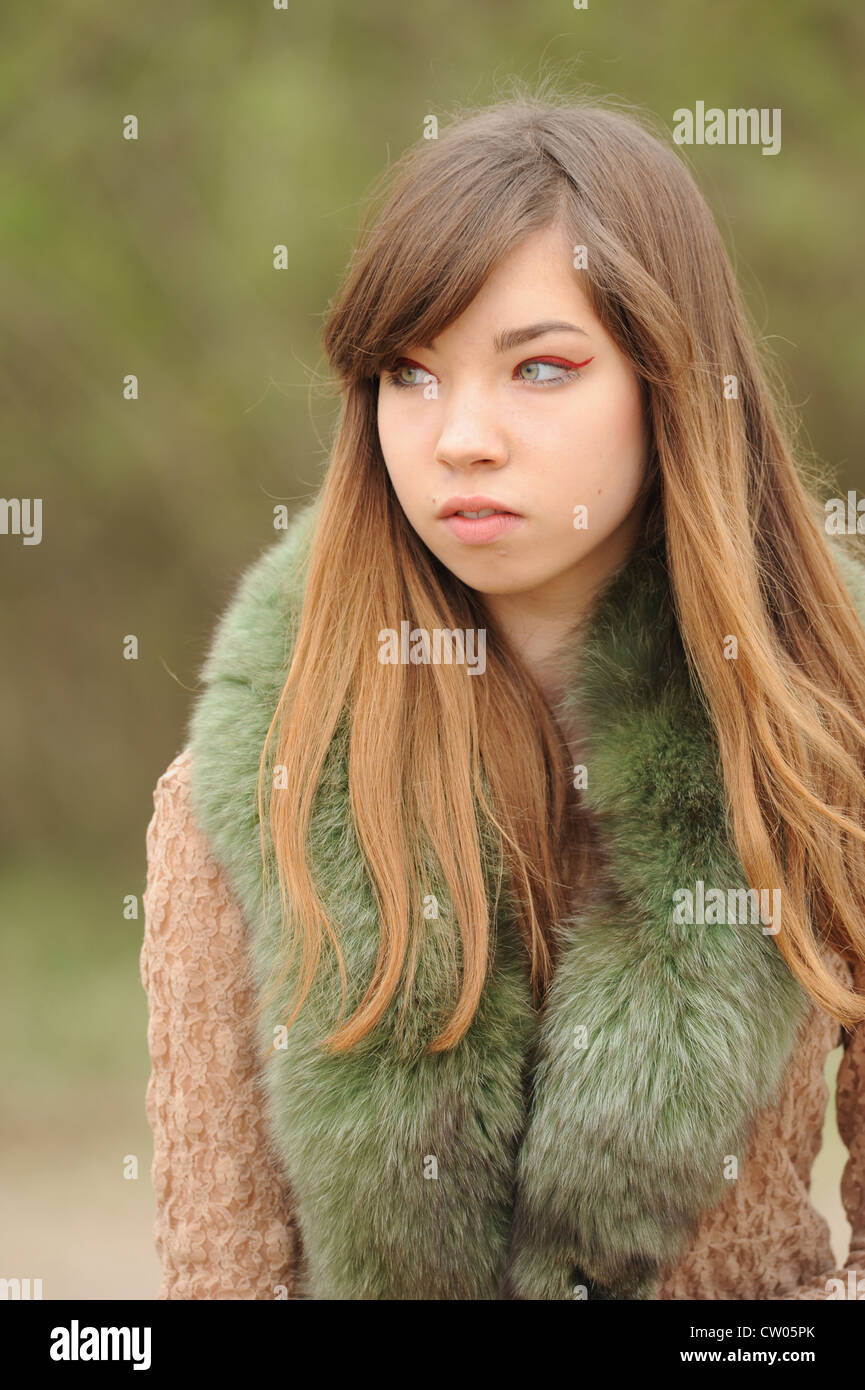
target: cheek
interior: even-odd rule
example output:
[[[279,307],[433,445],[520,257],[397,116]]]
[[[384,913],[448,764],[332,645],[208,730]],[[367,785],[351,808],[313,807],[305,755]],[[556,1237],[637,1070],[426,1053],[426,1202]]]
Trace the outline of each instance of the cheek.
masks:
[[[536,455],[538,462],[546,458],[548,462],[547,476],[568,488],[575,486],[589,500],[605,499],[639,485],[644,471],[647,453],[647,438],[641,398],[637,388],[624,383],[592,401],[589,407],[562,416],[546,436],[536,433],[529,447]]]
[[[407,454],[405,432],[400,431],[395,420],[393,411],[388,404],[379,404],[377,419],[379,443],[386,468],[393,484],[397,489],[403,470],[402,462]]]
[[[399,411],[392,410],[389,404],[378,409],[378,430],[379,444],[387,473],[396,498],[409,521],[414,525],[422,497],[422,473],[417,467],[417,448],[412,431],[399,418]]]
[[[401,408],[401,401],[390,392],[385,400],[380,397],[377,414],[378,435],[381,451],[388,471],[395,483],[399,478],[404,477],[408,480],[417,474],[417,460],[421,455],[420,451],[428,447],[428,441],[423,432],[424,419],[419,420],[417,411]]]
[[[593,417],[590,427],[581,431],[579,449],[582,477],[595,499],[603,498],[606,506],[614,505],[610,498],[629,496],[637,491],[642,480],[647,460],[647,433],[639,389],[626,386],[607,399]]]
[[[607,413],[606,426],[611,449],[621,458],[624,463],[642,459],[645,455],[647,442],[642,397],[637,382],[628,380],[622,384],[611,409]]]
[[[377,406],[377,427],[379,442],[382,454],[386,462],[389,463],[391,452],[391,412],[383,402],[380,394]]]
[[[558,458],[567,460],[564,466],[556,469],[558,485],[566,497],[588,509],[588,529],[569,531],[568,542],[581,550],[604,538],[627,517],[634,505],[643,480],[647,458],[647,435],[639,386],[625,378],[581,416],[575,438],[572,426],[569,436],[570,446],[559,450]],[[570,505],[567,509],[569,518],[573,509]]]

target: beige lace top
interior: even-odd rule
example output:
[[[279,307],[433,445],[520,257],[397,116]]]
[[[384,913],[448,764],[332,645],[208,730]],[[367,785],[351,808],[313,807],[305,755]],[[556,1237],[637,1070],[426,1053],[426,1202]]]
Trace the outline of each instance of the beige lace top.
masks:
[[[156,1200],[155,1240],[163,1271],[158,1299],[268,1299],[294,1297],[294,1273],[304,1255],[289,1190],[268,1136],[258,1070],[248,1021],[253,1003],[242,914],[223,873],[195,821],[189,801],[190,754],[185,749],[159,779],[154,795],[155,812],[147,830],[148,865],[141,975],[149,1003],[148,1043],[152,1066],[145,1104],[154,1139],[152,1175]],[[748,1156],[724,1201],[704,1218],[689,1249],[663,1281],[662,1299],[822,1299],[831,1277],[847,1282],[849,1269],[865,1280],[865,1023],[849,1034],[816,1005],[789,1072],[789,1083],[778,1106],[762,1115]],[[827,1224],[809,1202],[810,1171],[819,1148],[828,1095],[823,1070],[827,1053],[844,1041],[845,1050],[837,1078],[838,1129],[849,1152],[840,1191],[853,1234],[847,1266],[835,1269]],[[839,979],[865,991],[865,969],[855,973],[834,953],[828,958]]]

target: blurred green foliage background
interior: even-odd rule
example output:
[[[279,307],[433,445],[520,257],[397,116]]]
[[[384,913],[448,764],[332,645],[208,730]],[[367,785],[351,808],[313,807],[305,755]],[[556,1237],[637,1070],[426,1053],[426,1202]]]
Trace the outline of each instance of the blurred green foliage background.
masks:
[[[43,498],[43,543],[0,536],[5,681],[1,686],[0,913],[7,949],[0,1012],[15,1137],[0,1158],[16,1172],[18,1224],[0,1252],[1,1275],[51,1274],[45,1297],[151,1295],[155,1288],[148,1196],[149,1133],[143,1120],[146,1009],[136,967],[143,921],[122,919],[122,895],[144,889],[144,837],[155,780],[182,745],[196,679],[214,623],[245,566],[273,539],[272,506],[303,500],[320,480],[336,402],[321,390],[320,322],[350,253],[369,181],[421,133],[425,116],[496,98],[513,74],[529,83],[551,75],[561,91],[591,88],[654,112],[671,130],[675,108],[705,105],[782,108],[783,148],[775,158],[750,145],[682,149],[717,216],[760,331],[778,357],[802,416],[802,444],[835,470],[842,488],[865,486],[860,442],[865,424],[862,265],[865,11],[844,0],[732,0],[594,1],[579,11],[567,0],[441,0],[435,6],[325,0],[274,10],[271,0],[185,0],[183,6],[110,0],[64,0],[47,10],[7,0],[0,23],[2,408],[3,495]],[[124,1154],[139,1153],[143,1173],[133,1200],[119,1174]],[[89,1258],[77,1231],[85,1209],[106,1239]],[[123,400],[122,378],[138,375],[140,400]],[[273,270],[275,244],[289,246],[290,270]],[[137,142],[120,137],[127,113],[141,122]],[[138,635],[140,659],[123,660],[125,635]]]

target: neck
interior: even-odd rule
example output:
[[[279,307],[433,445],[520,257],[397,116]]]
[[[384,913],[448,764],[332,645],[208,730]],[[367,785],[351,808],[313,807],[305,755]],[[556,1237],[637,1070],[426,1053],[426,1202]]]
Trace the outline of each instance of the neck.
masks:
[[[581,629],[593,606],[599,591],[628,558],[638,539],[640,517],[632,513],[604,542],[570,569],[543,585],[527,591],[483,596],[483,603],[491,618],[523,661],[550,705],[555,708],[564,692],[568,668],[572,667],[575,647],[581,640]]]

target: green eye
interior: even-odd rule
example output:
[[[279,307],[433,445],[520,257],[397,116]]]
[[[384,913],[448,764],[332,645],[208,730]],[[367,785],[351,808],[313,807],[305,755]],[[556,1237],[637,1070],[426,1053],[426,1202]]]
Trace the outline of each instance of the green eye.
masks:
[[[566,364],[547,361],[540,359],[533,359],[520,365],[517,370],[521,375],[521,380],[540,382],[554,381],[566,379],[572,374]]]
[[[396,387],[409,388],[433,382],[435,378],[421,366],[407,362],[395,361],[385,368],[385,374],[390,382]]]

